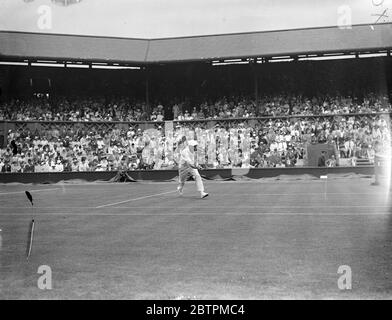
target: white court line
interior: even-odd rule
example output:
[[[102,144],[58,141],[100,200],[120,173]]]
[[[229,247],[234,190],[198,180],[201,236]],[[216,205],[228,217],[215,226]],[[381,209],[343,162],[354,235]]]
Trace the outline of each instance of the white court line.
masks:
[[[255,193],[249,192],[245,193],[234,193],[237,195],[246,195],[269,196],[283,196],[290,195],[297,196],[320,195],[320,196],[324,195],[324,192],[312,193],[304,193],[306,192],[298,193],[267,193],[257,192]],[[332,193],[328,192],[327,195],[365,195],[372,196],[381,195],[385,195],[385,192],[378,192],[370,193],[372,192],[360,193],[348,193],[340,192]],[[52,188],[48,189],[42,189],[30,190],[30,192],[36,192],[54,190],[60,190],[63,188]],[[16,192],[0,193],[0,195],[16,194],[20,193],[24,193],[26,191],[18,191]],[[223,193],[215,193],[212,195],[217,196],[222,196],[227,197],[227,193],[221,194]],[[155,194],[157,195],[146,196],[146,198],[153,196],[161,195],[159,194]],[[142,199],[145,197],[140,197],[142,198],[133,199],[136,200]],[[124,202],[130,201],[134,200],[132,199]],[[172,191],[173,193],[177,191]],[[93,208],[97,208],[99,207],[95,207]]]
[[[135,201],[144,199],[157,196],[173,193],[178,191],[175,190],[173,190],[166,192],[162,193],[145,196],[131,199],[118,202],[112,203],[107,204],[95,207],[96,209],[106,207],[115,205],[123,203]]]
[[[283,209],[297,208],[295,209],[318,208],[353,208],[357,209],[362,208],[390,208],[390,206],[382,205],[356,206],[350,206],[352,205],[344,206],[321,206],[317,205],[311,206],[264,206],[264,205],[261,207],[266,208],[272,209],[276,208]],[[114,209],[144,209],[142,208],[151,209],[160,209],[159,207],[149,206],[131,207],[115,206]],[[238,210],[245,209],[254,208],[257,206],[255,205],[253,206],[243,206],[235,207],[231,206],[230,208],[233,208]],[[164,206],[163,209],[178,208],[178,206]],[[213,208],[228,208],[228,206],[215,206],[214,204]],[[199,210],[204,208],[206,207],[197,207]],[[63,209],[70,209],[70,207],[66,207]],[[186,208],[188,207],[183,207]]]
[[[301,193],[261,193],[263,192],[255,193],[248,192],[246,193],[235,193],[235,195],[247,195],[268,196],[306,196],[313,195],[324,196],[324,192],[318,193],[305,193],[307,192]],[[328,197],[330,195],[336,196],[335,195],[348,195],[357,196],[355,195],[361,196],[366,195],[370,196],[385,195],[385,192],[370,193],[368,192],[366,193],[327,193]],[[227,197],[228,195],[224,193],[219,193],[221,194],[214,193],[213,196],[218,196]]]
[[[42,189],[28,190],[31,192],[37,192],[46,191],[55,190],[59,190],[62,188],[48,188],[46,189]],[[24,195],[25,191],[16,191],[14,192],[10,192],[0,193],[0,195],[7,195],[23,193]]]
[[[66,215],[77,216],[252,216],[275,215],[293,215],[316,216],[360,216],[383,215],[392,215],[388,212],[379,212],[361,213],[345,212],[341,213],[325,212],[312,213],[306,212],[264,212],[254,213],[250,212],[246,213],[217,213],[213,212],[203,213],[198,212],[188,213],[110,213],[112,212],[104,213],[62,213],[55,212],[51,213],[40,213],[39,216],[56,216],[60,215],[62,216]],[[0,216],[31,216],[31,214],[25,213],[1,213]]]
[[[282,209],[299,208],[303,209],[304,208],[354,208],[391,208],[387,205],[363,205],[355,206],[349,205],[327,206],[321,206],[317,205],[309,206],[264,206],[263,204],[262,208],[277,208]],[[49,209],[95,209],[98,207],[75,206],[57,207],[59,206],[53,207],[43,207],[35,206],[35,209],[44,209],[42,210]],[[124,206],[115,206],[114,209],[162,209],[157,206],[132,206],[128,207]],[[213,208],[234,208],[238,210],[244,209],[255,208],[257,205],[249,206],[238,206],[234,207],[230,206],[231,207],[225,206],[215,206],[214,204]],[[6,206],[2,209],[24,209],[29,208],[25,206],[19,207],[14,207]],[[178,206],[164,206],[163,209],[169,209],[178,208]],[[197,206],[198,209],[202,209],[206,207]],[[189,208],[188,206],[183,208]],[[131,200],[136,200],[135,198]],[[195,207],[194,205],[190,207]]]

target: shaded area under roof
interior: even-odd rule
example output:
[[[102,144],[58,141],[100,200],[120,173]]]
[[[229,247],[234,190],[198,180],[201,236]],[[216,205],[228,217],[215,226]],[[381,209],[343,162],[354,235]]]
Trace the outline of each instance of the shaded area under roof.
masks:
[[[392,23],[373,25],[357,25],[349,29],[341,29],[334,27],[315,28],[261,32],[187,37],[159,39],[136,39],[65,35],[0,31],[0,58],[6,59],[31,58],[40,59],[98,61],[132,63],[148,63],[194,61],[231,58],[276,56],[302,54],[351,51],[361,51],[392,48]]]

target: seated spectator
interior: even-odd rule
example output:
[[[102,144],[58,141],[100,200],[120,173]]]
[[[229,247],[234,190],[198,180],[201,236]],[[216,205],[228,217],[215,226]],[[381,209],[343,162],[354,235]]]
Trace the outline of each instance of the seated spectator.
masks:
[[[79,165],[78,170],[79,171],[89,171],[89,166],[87,162],[85,157],[82,157],[81,162]]]
[[[3,160],[3,164],[1,166],[1,172],[4,173],[9,173],[13,170],[11,170],[11,165],[9,164],[9,160]]]
[[[35,168],[33,164],[32,159],[28,159],[26,164],[23,169],[23,172],[28,173],[33,173]]]
[[[329,167],[336,167],[337,165],[337,164],[336,160],[335,155],[331,155],[331,158],[326,161],[326,166]]]

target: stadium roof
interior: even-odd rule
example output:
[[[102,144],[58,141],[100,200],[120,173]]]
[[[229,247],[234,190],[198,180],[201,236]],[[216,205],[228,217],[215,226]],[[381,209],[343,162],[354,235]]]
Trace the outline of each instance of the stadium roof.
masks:
[[[62,61],[111,62],[140,65],[145,64],[190,61],[210,61],[220,59],[283,56],[290,55],[359,52],[370,52],[392,48],[392,23],[382,23],[374,25],[356,25],[349,29],[340,29],[336,27],[329,27],[257,32],[219,35],[199,36],[158,39],[140,39],[105,37],[67,35],[0,31],[0,60],[14,61],[26,59]]]

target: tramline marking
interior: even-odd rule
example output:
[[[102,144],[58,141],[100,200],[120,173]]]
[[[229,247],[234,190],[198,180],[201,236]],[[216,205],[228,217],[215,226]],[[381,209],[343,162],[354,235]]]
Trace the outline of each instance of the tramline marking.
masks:
[[[163,195],[178,192],[175,190],[171,190],[171,191],[155,194],[141,197],[130,199],[118,202],[112,203],[107,204],[95,207],[96,209],[101,208],[112,206],[119,204],[124,203],[135,201],[153,197]]]

